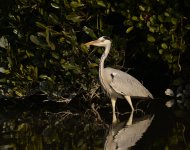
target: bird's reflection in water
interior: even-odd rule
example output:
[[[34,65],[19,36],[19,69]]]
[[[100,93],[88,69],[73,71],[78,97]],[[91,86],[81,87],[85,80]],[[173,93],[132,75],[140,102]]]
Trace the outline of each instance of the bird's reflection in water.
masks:
[[[135,145],[137,141],[141,138],[148,128],[152,122],[154,115],[146,115],[137,119],[134,119],[133,124],[132,122],[133,114],[132,112],[129,118],[126,122],[122,122],[120,123],[114,124],[110,127],[109,132],[106,138],[106,141],[104,146],[104,150],[126,150]]]

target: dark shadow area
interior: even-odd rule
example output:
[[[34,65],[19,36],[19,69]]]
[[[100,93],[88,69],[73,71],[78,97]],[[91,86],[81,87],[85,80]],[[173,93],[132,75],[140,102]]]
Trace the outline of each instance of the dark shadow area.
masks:
[[[91,106],[90,106],[81,100],[74,99],[68,104],[61,102],[51,101],[43,94],[27,97],[23,99],[6,99],[0,101],[0,126],[1,130],[0,137],[0,149],[26,149],[26,147],[30,149],[58,149],[56,150],[62,149],[67,150],[71,149],[86,150],[96,150],[103,149],[107,136],[111,126],[114,127],[111,123],[112,110],[109,101],[102,99],[102,101],[94,101]],[[150,101],[144,101],[134,100],[134,106],[139,109],[134,112],[133,123],[132,125],[126,125],[130,115],[130,108],[125,100],[118,100],[117,105],[119,112],[117,112],[121,127],[114,131],[115,136],[119,134],[122,128],[127,128],[124,131],[137,126],[139,121],[143,121],[147,117],[148,121],[146,128],[141,128],[144,130],[136,129],[131,133],[129,131],[122,135],[128,137],[127,133],[134,134],[137,138],[131,145],[134,150],[149,150],[153,149],[157,150],[166,148],[168,146],[172,147],[177,150],[187,149],[189,145],[189,140],[190,122],[185,117],[183,118],[176,117],[172,110],[165,107],[161,99],[157,99]],[[127,143],[131,141],[128,139],[130,141],[124,141],[119,144]],[[143,131],[139,135],[136,131]],[[177,143],[172,143],[176,141],[176,136],[178,139]],[[77,103],[78,107],[75,107]]]

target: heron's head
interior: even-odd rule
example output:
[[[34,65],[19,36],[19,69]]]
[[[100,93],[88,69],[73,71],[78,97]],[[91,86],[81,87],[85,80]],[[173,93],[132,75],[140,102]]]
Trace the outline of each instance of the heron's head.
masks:
[[[90,46],[90,45],[102,47],[108,47],[106,46],[111,45],[111,39],[110,38],[106,36],[103,36],[97,39],[98,40],[91,41],[87,43],[85,43],[86,46]]]

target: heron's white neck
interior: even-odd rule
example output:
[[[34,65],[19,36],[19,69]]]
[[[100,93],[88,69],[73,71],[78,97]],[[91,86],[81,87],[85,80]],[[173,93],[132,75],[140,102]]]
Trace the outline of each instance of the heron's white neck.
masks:
[[[104,67],[104,62],[108,55],[110,51],[111,46],[111,42],[110,44],[106,45],[105,50],[101,57],[99,67],[99,72],[100,80],[102,78],[102,74]]]
[[[100,67],[99,65],[100,68],[98,69],[102,69],[99,71],[103,71],[101,70],[104,69],[104,62],[108,55],[110,51],[111,45],[111,43],[109,44],[105,47],[105,50],[101,57],[100,62]]]

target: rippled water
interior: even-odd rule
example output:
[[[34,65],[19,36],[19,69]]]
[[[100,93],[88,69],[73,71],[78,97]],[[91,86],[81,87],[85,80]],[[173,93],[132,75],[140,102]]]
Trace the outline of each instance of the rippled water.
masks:
[[[131,149],[144,150],[171,150],[185,150],[190,149],[190,121],[186,112],[176,109],[175,111],[167,108],[162,104],[162,100],[157,100],[150,102],[143,102],[138,104],[138,108],[144,110],[135,112],[132,125],[127,125],[130,114],[128,104],[124,101],[118,101],[119,118],[120,122],[115,125],[111,125],[111,109],[110,105],[103,107],[98,104],[93,104],[89,107],[84,104],[80,104],[80,102],[70,104],[58,103],[52,101],[46,102],[41,101],[41,97],[35,99],[31,98],[19,100],[0,100],[0,126],[1,130],[0,137],[0,149],[5,150],[101,150],[105,147],[109,150],[120,148],[126,149],[132,146],[134,147]]]

